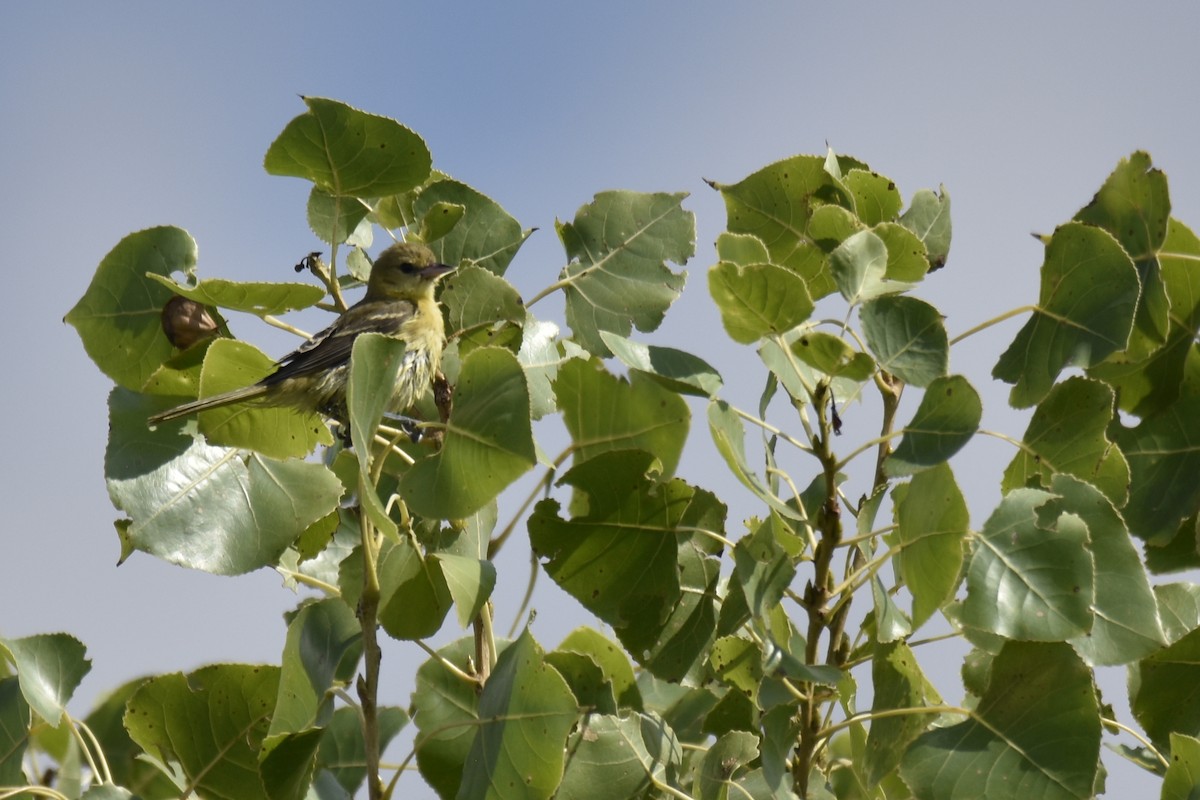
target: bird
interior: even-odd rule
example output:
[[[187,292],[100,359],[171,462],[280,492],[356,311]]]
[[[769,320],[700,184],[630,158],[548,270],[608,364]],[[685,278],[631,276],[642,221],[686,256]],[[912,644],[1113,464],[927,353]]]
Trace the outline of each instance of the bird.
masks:
[[[275,371],[251,385],[180,405],[149,417],[147,423],[151,426],[203,411],[251,400],[267,406],[290,406],[303,411],[318,412],[346,424],[346,389],[349,377],[349,361],[354,340],[362,333],[376,332],[400,338],[407,346],[387,410],[401,415],[417,401],[439,369],[446,338],[441,309],[434,295],[437,282],[455,267],[440,263],[428,246],[417,242],[400,242],[385,249],[373,263],[365,295],[334,322],[277,362]]]

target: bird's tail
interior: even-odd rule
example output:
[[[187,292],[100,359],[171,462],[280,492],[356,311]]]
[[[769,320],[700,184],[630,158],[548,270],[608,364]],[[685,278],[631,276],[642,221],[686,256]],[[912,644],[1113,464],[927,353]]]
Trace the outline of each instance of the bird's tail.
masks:
[[[171,420],[198,412],[228,405],[238,402],[251,399],[265,395],[270,387],[259,384],[254,384],[249,386],[183,404],[151,416],[147,419],[147,423],[152,426]]]

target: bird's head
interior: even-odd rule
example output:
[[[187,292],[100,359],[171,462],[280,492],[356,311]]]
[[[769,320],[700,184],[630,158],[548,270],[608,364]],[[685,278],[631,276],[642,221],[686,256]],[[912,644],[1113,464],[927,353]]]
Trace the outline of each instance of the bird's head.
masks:
[[[433,252],[425,244],[410,242],[393,244],[383,251],[374,261],[368,284],[367,299],[395,298],[412,299],[431,295],[437,280],[455,268],[438,262]]]

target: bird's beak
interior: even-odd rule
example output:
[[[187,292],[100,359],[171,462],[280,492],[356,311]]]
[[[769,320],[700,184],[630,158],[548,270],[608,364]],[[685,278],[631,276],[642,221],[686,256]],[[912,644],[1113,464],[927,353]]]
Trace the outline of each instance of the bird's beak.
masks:
[[[434,280],[452,271],[457,267],[440,263],[435,263],[421,269],[420,274],[421,277],[428,280]]]

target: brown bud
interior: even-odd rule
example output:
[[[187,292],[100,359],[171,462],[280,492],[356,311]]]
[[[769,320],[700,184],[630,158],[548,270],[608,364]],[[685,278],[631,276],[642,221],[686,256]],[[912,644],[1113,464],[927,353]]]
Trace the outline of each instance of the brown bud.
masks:
[[[163,307],[161,317],[163,330],[169,341],[178,349],[185,349],[198,342],[217,333],[217,325],[204,305],[195,301],[175,294]]]

